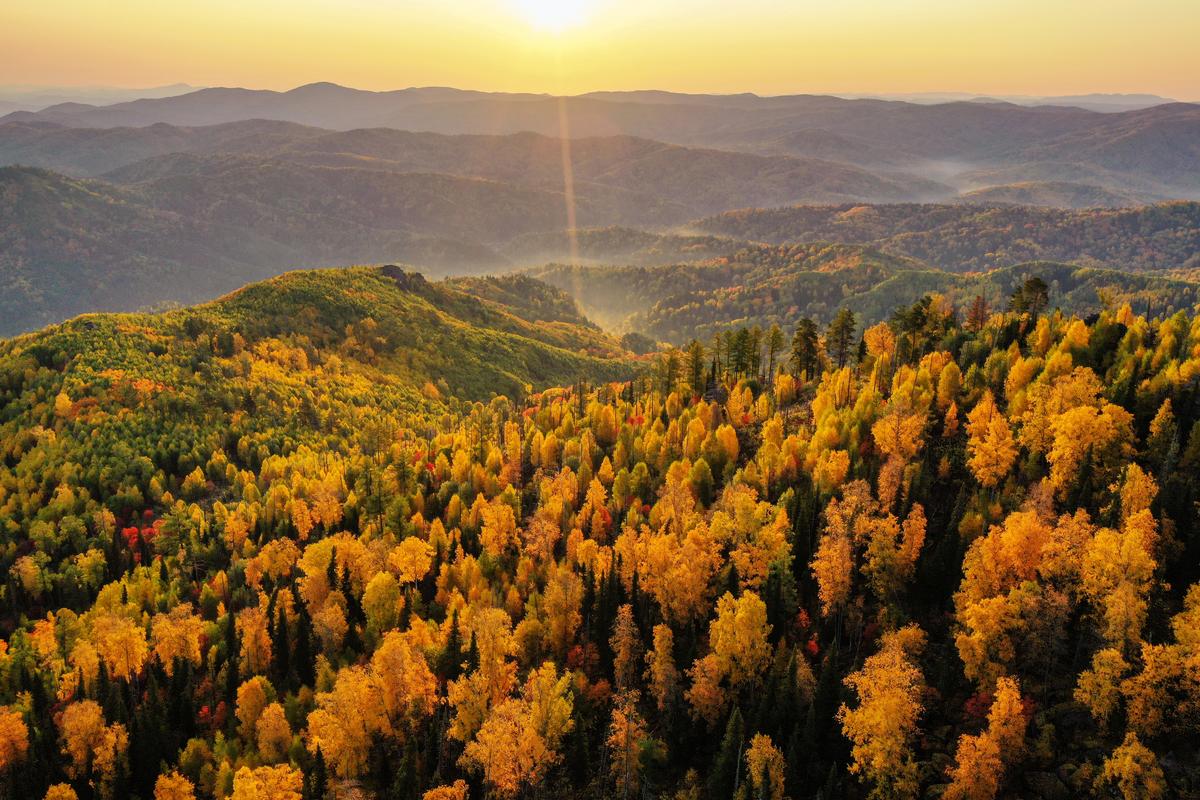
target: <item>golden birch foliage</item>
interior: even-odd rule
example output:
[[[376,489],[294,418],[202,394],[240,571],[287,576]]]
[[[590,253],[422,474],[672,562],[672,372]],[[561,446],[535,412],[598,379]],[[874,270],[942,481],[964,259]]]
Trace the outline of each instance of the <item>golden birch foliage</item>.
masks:
[[[1130,518],[1121,533],[1107,528],[1098,531],[1085,551],[1081,569],[1083,591],[1092,605],[1101,614],[1103,634],[1110,643],[1118,647],[1131,648],[1139,642],[1146,618],[1149,592],[1157,565],[1147,546],[1144,524],[1149,516],[1149,511],[1142,511]]]
[[[316,695],[316,707],[308,716],[307,744],[309,752],[314,753],[319,749],[336,774],[344,778],[352,778],[361,775],[366,766],[370,749],[375,733],[384,729],[385,722],[377,688],[366,670],[360,667],[350,667],[339,671],[332,691]]]
[[[757,591],[766,578],[773,563],[791,564],[791,547],[787,537],[791,526],[785,510],[776,507],[769,503],[757,501],[757,494],[746,486],[730,487],[723,493],[719,509],[713,516],[709,528],[720,538],[728,538],[731,546],[730,558],[737,570],[741,587]]]
[[[547,638],[551,649],[561,660],[565,657],[582,622],[581,608],[584,589],[583,582],[579,575],[564,563],[554,566],[547,582],[543,597],[543,608],[546,616]]]
[[[168,676],[173,676],[175,659],[181,659],[195,666],[199,665],[201,660],[201,640],[204,634],[204,624],[201,618],[193,614],[190,604],[185,603],[173,608],[168,613],[155,615],[151,623],[151,634],[155,654]]]
[[[710,583],[722,564],[720,544],[706,524],[698,524],[686,532],[682,539],[669,535],[657,535],[650,539],[643,569],[639,570],[640,586],[655,597],[667,619],[681,624],[703,617],[710,607]]]
[[[845,534],[830,532],[822,536],[812,562],[812,573],[818,584],[818,592],[823,616],[830,617],[845,607],[850,595],[853,566],[853,556],[850,538]]]
[[[482,726],[490,709],[499,703],[507,693],[493,693],[488,676],[478,669],[448,684],[447,689],[447,703],[454,711],[448,730],[448,735],[461,742],[470,741]],[[508,674],[515,683],[515,665]]]
[[[402,731],[411,729],[432,714],[437,701],[437,680],[423,655],[411,646],[405,635],[394,631],[386,635],[372,657],[371,670],[389,727],[388,733],[397,737]]]
[[[1093,657],[1091,668],[1081,673],[1074,694],[1075,700],[1087,706],[1096,720],[1102,727],[1107,725],[1109,719],[1120,703],[1121,697],[1121,682],[1130,669],[1130,665],[1123,656],[1120,650],[1113,648],[1106,648],[1096,652]]]
[[[466,782],[460,779],[449,785],[442,785],[428,790],[422,795],[422,800],[467,800],[468,796],[468,786]]]
[[[988,488],[996,486],[1010,471],[1017,455],[1017,450],[1008,422],[996,406],[993,396],[989,390],[968,415],[966,428],[968,435],[967,449],[969,456],[968,465],[982,486]]]
[[[255,725],[255,739],[262,759],[268,763],[278,763],[286,759],[292,740],[292,732],[282,707],[278,702],[267,705],[259,716]]]
[[[1010,763],[1023,753],[1027,723],[1019,685],[1016,679],[1002,676],[997,682],[992,705],[989,711],[987,734],[996,740],[999,746],[1001,755],[1006,763]]]
[[[1100,469],[1117,457],[1126,456],[1132,436],[1132,417],[1124,408],[1106,402],[1099,408],[1089,405],[1076,406],[1054,417],[1050,422],[1053,439],[1047,458],[1050,465],[1050,482],[1064,499],[1077,480],[1086,459],[1091,459],[1091,469]]]
[[[4,773],[18,763],[24,760],[28,751],[29,743],[29,731],[22,715],[12,708],[8,707],[0,707],[0,775]]]
[[[101,707],[92,700],[82,700],[71,704],[63,711],[59,723],[59,729],[63,752],[68,758],[66,769],[69,776],[76,779],[95,777],[103,787],[113,779],[118,760],[123,758],[128,745],[128,737],[125,727],[120,724],[107,725]]]
[[[499,557],[518,545],[518,536],[514,511],[510,505],[498,499],[482,507],[482,529],[480,533],[480,540],[484,549],[494,557]]]
[[[368,628],[376,632],[388,631],[396,626],[404,602],[399,583],[393,573],[384,571],[377,574],[368,582],[362,598],[362,606],[366,616]]]
[[[927,520],[922,504],[914,503],[902,526],[901,555],[902,562],[907,568],[910,576],[915,568],[925,541],[927,525]]]
[[[616,784],[616,792],[623,797],[636,796],[641,783],[640,745],[647,735],[645,723],[638,712],[635,693],[622,693],[614,700],[607,741],[610,763],[610,772]]]
[[[844,734],[852,743],[850,772],[859,775],[871,785],[870,796],[873,800],[915,798],[919,787],[918,766],[913,757],[912,740],[917,732],[917,722],[923,710],[921,699],[925,681],[913,659],[923,645],[924,635],[917,626],[911,626],[885,635],[879,651],[867,659],[862,668],[845,679],[845,684],[858,695],[858,706],[854,709],[842,704],[837,715]]]
[[[936,398],[938,408],[948,412],[949,408],[956,403],[961,387],[962,375],[957,363],[951,361],[941,370],[938,376],[937,394]]]
[[[1121,519],[1123,523],[1130,517],[1140,512],[1148,511],[1157,496],[1159,488],[1157,482],[1136,463],[1130,463],[1125,469],[1124,479],[1120,486],[1120,503]]]
[[[849,452],[839,449],[822,451],[813,468],[812,477],[815,485],[824,493],[831,493],[844,483],[849,472],[850,463]]]
[[[997,741],[985,733],[978,735],[965,735],[960,738],[956,752],[954,767],[948,770],[950,782],[943,796],[946,800],[994,800],[999,789],[1004,767]]]
[[[43,800],[78,800],[78,796],[73,787],[68,784],[63,783],[50,786]]]
[[[664,711],[674,703],[678,695],[679,674],[673,656],[674,640],[673,632],[669,625],[661,623],[656,625],[653,630],[653,648],[646,656],[646,679],[659,711]]]
[[[522,699],[528,708],[529,726],[546,744],[547,749],[556,755],[562,740],[574,727],[573,713],[574,699],[571,690],[572,675],[568,672],[559,675],[553,662],[546,661],[537,669],[531,672],[522,689]]]
[[[1172,645],[1142,643],[1140,653],[1142,670],[1126,679],[1121,688],[1126,701],[1127,726],[1135,732],[1148,738],[1158,736],[1174,726],[1176,713],[1180,710],[1176,698],[1183,694],[1181,690],[1188,668],[1180,648]]]
[[[1099,781],[1103,784],[1114,785],[1124,800],[1156,800],[1165,796],[1167,788],[1162,770],[1154,753],[1144,746],[1135,732],[1128,732],[1123,742],[1105,762]]]
[[[242,766],[234,775],[231,800],[302,800],[303,776],[300,771],[288,765],[253,767]]]
[[[388,566],[396,575],[401,584],[410,584],[420,581],[428,572],[432,564],[433,556],[433,547],[427,542],[416,536],[409,536],[392,549],[387,558]]]
[[[156,781],[154,791],[154,800],[196,800],[194,787],[190,780],[175,771],[159,775]]]
[[[349,627],[344,608],[346,603],[340,592],[333,592],[326,598],[326,602],[312,615],[313,630],[317,635],[325,652],[334,653],[339,650]],[[247,645],[243,639],[243,653],[247,653]]]
[[[759,733],[753,736],[745,755],[749,779],[756,800],[785,800],[784,777],[787,766],[783,755],[767,735]]]
[[[236,694],[236,715],[239,722],[239,733],[246,740],[253,743],[257,721],[263,710],[274,697],[274,689],[266,678],[258,675],[240,684]]]
[[[544,739],[531,729],[527,707],[520,699],[505,700],[493,710],[472,741],[467,744],[460,761],[465,767],[481,771],[484,779],[495,795],[502,797],[513,797],[526,787],[537,784],[553,762],[553,755],[549,750]]]
[[[721,718],[728,700],[726,692],[721,684],[724,673],[720,660],[715,654],[710,653],[696,660],[687,672],[692,684],[684,695],[689,704],[691,715],[695,718],[704,720],[710,727],[714,726]]]
[[[871,430],[876,445],[883,454],[896,458],[903,462],[908,462],[918,453],[923,445],[922,435],[925,427],[925,415],[917,413],[905,413],[899,409],[894,409],[874,423]]]
[[[639,674],[642,657],[641,648],[641,635],[634,620],[632,606],[627,603],[619,607],[610,642],[613,653],[614,676],[618,690],[632,689]]]
[[[92,633],[90,639],[100,658],[104,661],[110,677],[120,680],[127,680],[141,671],[147,657],[149,650],[144,628],[140,624],[110,611],[101,613],[92,621]]]
[[[241,646],[240,654],[242,670],[249,674],[263,674],[269,669],[272,657],[271,643],[265,609],[262,605],[244,609],[237,615],[237,625]]]
[[[728,677],[731,684],[736,687],[757,681],[771,659],[771,647],[768,640],[772,627],[767,621],[767,606],[756,593],[747,590],[737,600],[728,592],[718,600],[715,618],[710,625],[709,634],[711,648],[723,673]]]

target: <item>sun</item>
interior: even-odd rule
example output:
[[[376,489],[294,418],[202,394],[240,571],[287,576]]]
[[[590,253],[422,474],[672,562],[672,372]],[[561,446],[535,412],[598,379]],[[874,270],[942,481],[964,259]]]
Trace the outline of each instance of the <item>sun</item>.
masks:
[[[582,24],[585,20],[591,5],[590,0],[512,0],[517,12],[532,26],[548,32],[559,33]]]

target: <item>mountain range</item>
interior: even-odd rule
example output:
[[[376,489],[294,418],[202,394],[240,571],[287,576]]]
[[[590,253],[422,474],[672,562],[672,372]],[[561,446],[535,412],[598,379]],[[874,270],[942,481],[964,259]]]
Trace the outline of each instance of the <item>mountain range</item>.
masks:
[[[477,274],[555,262],[655,266],[708,262],[768,244],[856,243],[945,272],[982,271],[1043,259],[1105,269],[1172,270],[1187,278],[1200,250],[1200,205],[1179,200],[1200,196],[1200,106],[1177,103],[1106,113],[1076,107],[968,101],[925,103],[817,96],[687,95],[659,91],[601,92],[572,97],[474,92],[441,87],[370,93],[326,83],[287,91],[208,89],[104,105],[70,103],[0,117],[0,334],[17,333],[91,310],[126,310],[203,301],[248,283],[301,267],[398,262],[438,275]]]

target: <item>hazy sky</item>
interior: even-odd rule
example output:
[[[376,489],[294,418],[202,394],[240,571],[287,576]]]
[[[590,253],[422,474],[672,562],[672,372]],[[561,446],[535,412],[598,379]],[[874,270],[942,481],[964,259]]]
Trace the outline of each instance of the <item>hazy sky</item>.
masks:
[[[178,82],[284,89],[321,79],[372,90],[438,84],[492,90],[579,92],[600,89],[658,88],[687,91],[780,93],[962,91],[996,94],[1067,94],[1091,92],[1149,92],[1200,101],[1200,0],[649,0],[293,0],[0,0],[0,84],[148,86]]]

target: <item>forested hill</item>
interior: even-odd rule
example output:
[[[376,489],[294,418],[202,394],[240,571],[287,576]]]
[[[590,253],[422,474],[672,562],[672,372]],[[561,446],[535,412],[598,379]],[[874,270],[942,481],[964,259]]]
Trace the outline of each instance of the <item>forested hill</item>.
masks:
[[[920,204],[811,206],[732,211],[694,223],[688,227],[709,234],[770,243],[829,241],[869,244],[894,254],[910,256],[947,271],[980,271],[1035,260],[1058,261],[1130,271],[1200,268],[1200,203],[1176,202],[1124,209],[1069,210],[1020,206],[996,206]]]
[[[57,369],[66,383],[97,381],[107,390],[126,392],[132,385],[153,385],[189,404],[216,392],[223,397],[213,408],[237,409],[241,399],[220,376],[223,364],[238,363],[239,378],[269,393],[273,380],[254,381],[257,369],[298,388],[323,381],[346,382],[347,397],[387,395],[387,406],[417,412],[439,399],[486,400],[494,394],[521,395],[536,387],[569,383],[581,376],[618,377],[629,372],[628,355],[615,340],[575,313],[550,324],[540,321],[529,299],[510,289],[504,298],[475,295],[449,284],[428,282],[419,274],[390,266],[294,272],[239,290],[212,303],[160,314],[91,314],[0,344],[12,391],[26,391],[21,370],[40,367]],[[542,300],[571,308],[571,300],[543,283]],[[499,289],[519,278],[491,279]]]
[[[888,254],[870,246],[819,244],[751,245],[723,257],[669,266],[617,267],[549,265],[527,273],[574,296],[589,317],[616,331],[632,331],[681,346],[695,337],[704,340],[730,326],[794,327],[802,317],[828,324],[841,307],[853,311],[865,326],[888,319],[897,306],[908,305],[928,294],[937,294],[961,314],[979,296],[992,308],[1002,308],[1025,279],[1038,276],[1049,286],[1051,306],[1086,317],[1108,304],[1129,303],[1140,310],[1160,314],[1194,310],[1200,302],[1200,284],[1143,273],[1132,273],[1047,262],[1029,262],[981,273],[961,274],[936,269],[913,259]]]
[[[974,307],[964,321],[935,296],[865,329],[843,311],[823,334],[809,321],[762,339],[742,330],[663,354],[632,380],[619,351],[556,293],[522,278],[449,285],[391,268],[291,273],[203,306],[157,315],[90,315],[0,344],[0,798],[265,800],[674,797],[683,800],[861,798],[1188,798],[1200,788],[1200,524],[1199,317],[1143,317],[1120,305],[1085,320],[1046,310],[1046,286],[1026,281],[1005,311]],[[865,255],[825,278],[884,262]]]

